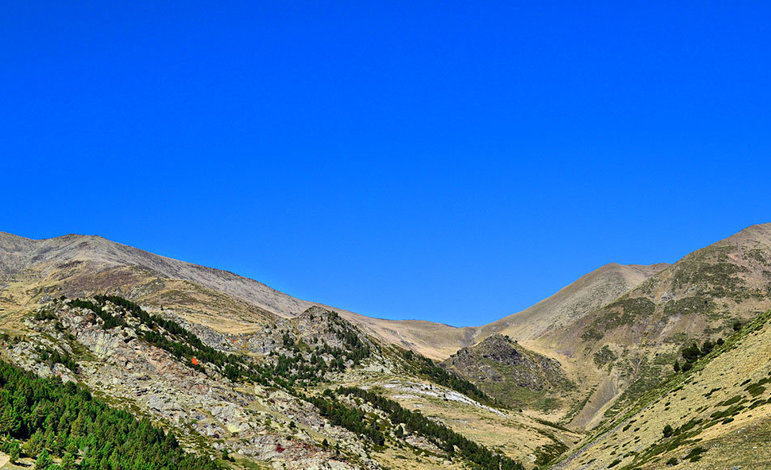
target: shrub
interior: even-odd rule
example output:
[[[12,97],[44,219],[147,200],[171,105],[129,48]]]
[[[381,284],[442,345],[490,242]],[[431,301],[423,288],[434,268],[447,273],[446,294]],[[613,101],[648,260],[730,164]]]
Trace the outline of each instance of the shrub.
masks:
[[[695,447],[683,458],[692,461],[690,462],[695,462],[701,459],[701,454],[705,452],[707,450],[702,447]]]

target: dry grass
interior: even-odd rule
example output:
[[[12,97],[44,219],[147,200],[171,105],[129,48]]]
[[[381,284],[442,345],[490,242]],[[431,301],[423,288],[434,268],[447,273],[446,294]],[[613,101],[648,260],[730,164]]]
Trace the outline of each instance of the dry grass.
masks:
[[[619,459],[618,469],[632,464],[648,468],[665,468],[669,459],[676,459],[682,463],[675,468],[725,468],[726,464],[739,465],[743,468],[768,468],[770,464],[767,443],[771,435],[771,387],[753,389],[755,396],[748,391],[748,387],[771,377],[771,326],[767,322],[763,328],[742,338],[733,349],[728,349],[685,379],[682,385],[658,398],[577,453],[577,457],[558,468],[604,468]],[[688,430],[666,439],[662,430],[668,425],[675,429],[693,420],[699,422]],[[682,462],[692,449],[698,447],[705,449],[699,460]],[[732,405],[741,406],[741,409],[730,410]],[[722,411],[725,416],[715,417]],[[765,440],[766,445],[758,445]]]

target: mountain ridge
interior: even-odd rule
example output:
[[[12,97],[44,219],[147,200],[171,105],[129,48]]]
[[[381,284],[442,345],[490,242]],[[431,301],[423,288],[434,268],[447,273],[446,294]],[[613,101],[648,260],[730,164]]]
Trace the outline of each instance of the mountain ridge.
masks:
[[[69,263],[80,261],[93,264],[88,270],[103,272],[110,268],[137,267],[151,270],[165,277],[196,283],[234,297],[278,316],[291,317],[314,305],[333,308],[345,317],[386,341],[413,349],[433,359],[445,359],[460,348],[472,345],[493,333],[499,332],[523,339],[532,339],[532,332],[518,336],[522,331],[511,331],[514,324],[519,325],[531,317],[530,312],[538,312],[539,306],[548,305],[551,299],[564,295],[564,290],[578,289],[575,285],[607,271],[621,271],[620,277],[635,277],[628,273],[648,272],[657,268],[638,265],[627,266],[611,263],[587,274],[530,308],[486,325],[457,327],[441,323],[418,319],[392,320],[367,316],[321,303],[299,299],[270,287],[258,281],[226,270],[211,268],[156,254],[134,247],[111,241],[101,236],[72,234],[36,240],[0,231],[0,248],[4,252],[0,258],[0,272],[9,275],[37,266],[44,276]],[[627,290],[640,281],[635,278],[619,285],[612,292]],[[541,334],[552,318],[541,319]],[[85,290],[69,293],[75,296],[92,293]],[[589,311],[593,304],[582,309]]]

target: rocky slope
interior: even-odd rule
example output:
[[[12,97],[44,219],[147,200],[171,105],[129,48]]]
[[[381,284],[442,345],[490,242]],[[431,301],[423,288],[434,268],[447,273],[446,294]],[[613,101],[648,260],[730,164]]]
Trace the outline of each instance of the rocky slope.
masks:
[[[453,468],[473,462],[484,467],[520,468],[514,459],[533,463],[549,449],[577,440],[574,434],[550,430],[548,426],[522,414],[478,402],[490,400],[480,392],[465,394],[476,389],[419,355],[375,340],[333,311],[315,305],[292,318],[278,318],[252,333],[223,333],[185,319],[170,309],[145,309],[118,296],[99,296],[89,299],[53,299],[22,318],[27,333],[1,336],[1,358],[42,375],[83,383],[105,400],[138,416],[144,416],[175,433],[188,451],[211,456],[226,467],[246,468],[255,463],[281,468],[409,468],[415,460],[430,466]],[[498,421],[500,430],[510,427],[526,444],[506,442],[510,433],[486,434],[480,425],[471,433],[446,413],[463,408],[466,420]],[[348,394],[372,389],[373,397],[394,398],[385,408],[351,399]],[[336,393],[335,384],[352,386],[352,392]],[[408,410],[393,414],[393,408],[401,402]],[[223,451],[236,459],[233,463],[219,458]],[[426,420],[420,412],[426,410],[434,421]],[[446,423],[437,428],[431,422]],[[448,442],[456,442],[451,451]]]
[[[268,380],[230,380],[224,369],[211,362],[192,357],[147,340],[148,333],[160,334],[169,341],[178,340],[180,336],[156,324],[149,325],[109,301],[102,308],[123,323],[111,328],[91,309],[60,301],[55,301],[24,320],[33,332],[22,340],[9,343],[5,355],[13,362],[44,376],[55,374],[66,380],[81,381],[113,403],[140,415],[149,416],[178,433],[184,444],[196,451],[218,455],[223,448],[242,458],[258,461],[280,461],[292,468],[340,468],[379,467],[368,455],[366,443],[346,429],[330,425],[312,405],[289,393],[277,384],[294,380],[303,381],[302,361],[291,361],[290,371],[280,369],[282,358],[302,355],[294,349],[295,336],[287,334],[286,324],[277,324],[272,334],[261,336],[259,346],[241,337],[244,345],[211,331],[201,337],[211,346],[216,345],[226,350],[258,350],[271,353]],[[321,343],[345,352],[336,354],[320,353],[320,360],[331,369],[343,369],[352,365],[352,352],[344,347],[335,325],[318,318],[331,312],[306,312],[317,317],[316,328]],[[316,437],[321,433],[331,442],[340,444],[340,452],[329,452]],[[55,352],[58,358],[67,358],[69,369],[55,359],[47,360]],[[324,378],[324,372],[312,375],[312,381]],[[339,358],[344,363],[338,367],[334,364]]]
[[[559,402],[564,393],[574,388],[563,372],[559,362],[528,350],[505,336],[498,334],[493,334],[474,346],[461,349],[442,363],[443,366],[476,384],[491,396],[510,407],[518,408],[532,406],[548,411],[559,407]]]

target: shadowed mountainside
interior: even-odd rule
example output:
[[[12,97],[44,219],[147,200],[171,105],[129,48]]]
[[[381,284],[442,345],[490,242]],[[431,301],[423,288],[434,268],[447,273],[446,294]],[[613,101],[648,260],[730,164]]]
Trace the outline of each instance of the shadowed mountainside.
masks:
[[[574,388],[563,372],[559,362],[528,350],[506,336],[493,334],[474,346],[463,348],[442,363],[443,367],[476,384],[485,392],[507,406],[519,408],[528,406],[549,411],[559,407],[562,395]]]

